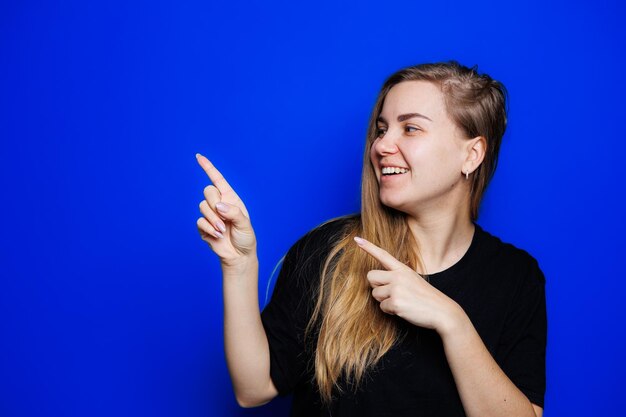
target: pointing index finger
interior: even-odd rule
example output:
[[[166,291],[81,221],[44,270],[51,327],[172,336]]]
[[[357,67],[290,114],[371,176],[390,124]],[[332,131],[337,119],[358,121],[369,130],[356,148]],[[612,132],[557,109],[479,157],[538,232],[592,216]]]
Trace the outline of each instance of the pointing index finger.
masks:
[[[223,194],[227,192],[231,192],[236,194],[232,188],[223,176],[211,162],[205,157],[197,152],[196,156],[199,163],[217,189]]]
[[[359,237],[355,237],[354,239],[357,244],[376,259],[381,262],[384,267],[388,270],[396,270],[406,266],[386,251],[383,249],[364,239]]]

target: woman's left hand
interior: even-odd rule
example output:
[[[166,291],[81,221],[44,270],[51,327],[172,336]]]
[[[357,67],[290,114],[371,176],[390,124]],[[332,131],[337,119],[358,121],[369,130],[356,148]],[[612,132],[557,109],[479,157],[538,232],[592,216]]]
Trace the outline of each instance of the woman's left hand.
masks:
[[[451,328],[462,318],[464,313],[461,307],[453,300],[426,281],[416,272],[383,249],[362,238],[362,244],[356,238],[355,240],[360,247],[380,262],[386,270],[372,270],[368,272],[367,278],[372,288],[372,296],[380,303],[380,307],[383,312],[396,315],[417,326],[433,329],[441,333]]]

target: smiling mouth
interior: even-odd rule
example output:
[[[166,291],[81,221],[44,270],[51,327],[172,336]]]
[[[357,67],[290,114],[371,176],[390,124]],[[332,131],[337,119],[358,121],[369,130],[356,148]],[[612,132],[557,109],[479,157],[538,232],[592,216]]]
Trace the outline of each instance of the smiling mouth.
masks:
[[[409,172],[409,170],[405,168],[393,167],[384,167],[381,172],[382,176],[387,176],[400,175]]]

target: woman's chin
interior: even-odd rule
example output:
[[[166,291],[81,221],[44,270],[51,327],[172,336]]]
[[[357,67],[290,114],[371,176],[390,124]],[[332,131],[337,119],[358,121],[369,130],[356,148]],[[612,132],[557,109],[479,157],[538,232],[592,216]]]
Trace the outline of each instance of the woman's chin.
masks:
[[[395,198],[391,198],[384,196],[380,196],[380,200],[381,204],[390,208],[391,208],[402,211],[402,207],[404,203],[401,199]]]

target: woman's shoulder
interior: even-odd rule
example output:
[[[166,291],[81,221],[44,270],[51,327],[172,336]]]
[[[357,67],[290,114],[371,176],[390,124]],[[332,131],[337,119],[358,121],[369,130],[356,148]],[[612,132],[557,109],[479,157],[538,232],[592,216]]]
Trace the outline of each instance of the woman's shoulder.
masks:
[[[341,238],[350,228],[350,226],[357,224],[360,220],[360,213],[352,213],[329,219],[319,224],[307,232],[297,240],[294,246],[306,247],[312,244],[318,247],[324,243],[329,244]]]
[[[299,265],[299,268],[303,268],[318,264],[324,260],[335,244],[339,242],[345,235],[350,230],[350,226],[360,221],[360,214],[348,214],[342,216],[331,218],[317,225],[304,234],[300,236],[290,248],[285,256],[285,260],[292,260]]]
[[[339,242],[354,223],[360,221],[360,214],[350,214],[329,219],[319,224],[297,239],[295,243],[288,250],[279,263],[283,263],[280,273],[294,277],[293,284],[297,286],[306,284],[306,288],[314,285],[319,274],[320,269],[335,244]]]
[[[528,250],[524,249],[518,245],[503,239],[485,230],[481,226],[480,231],[482,235],[484,246],[490,248],[493,255],[492,259],[500,269],[508,271],[513,275],[523,276],[537,283],[545,283],[545,277],[541,269],[537,258],[531,254]]]

